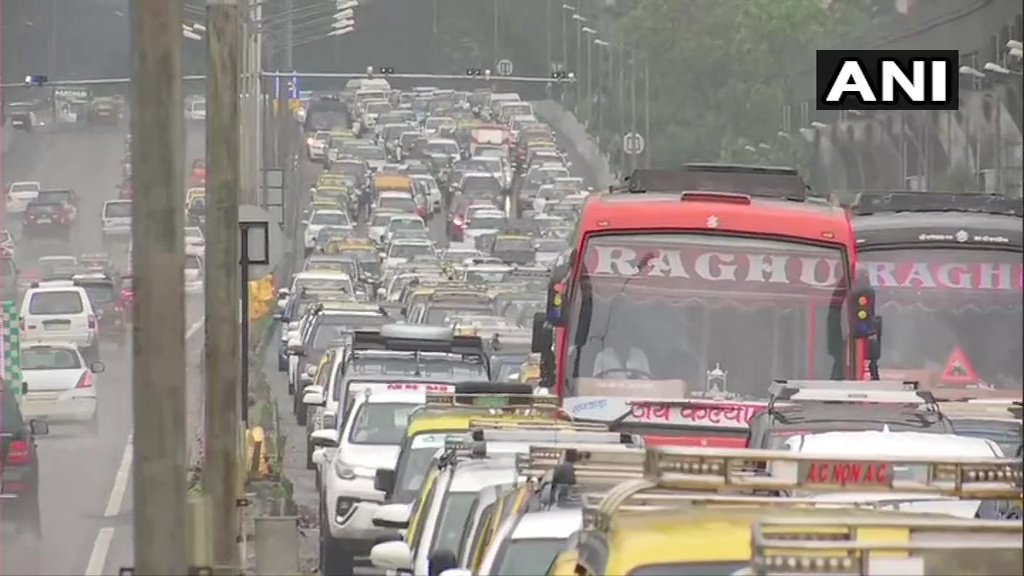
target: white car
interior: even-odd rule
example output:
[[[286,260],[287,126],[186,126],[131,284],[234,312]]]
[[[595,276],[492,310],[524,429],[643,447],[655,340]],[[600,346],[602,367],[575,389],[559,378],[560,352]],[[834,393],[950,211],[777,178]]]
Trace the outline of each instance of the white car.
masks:
[[[86,423],[94,432],[97,427],[97,412],[96,375],[104,371],[104,365],[99,361],[88,365],[74,342],[50,342],[46,343],[30,343],[22,346],[21,361],[25,389],[21,406],[22,416],[27,419],[37,419],[53,422],[69,421]]]
[[[0,229],[0,256],[6,257],[13,260],[15,256],[16,246],[16,242],[12,233],[7,229]]]
[[[417,210],[416,202],[411,193],[400,191],[383,191],[378,194],[376,210],[394,211],[409,214],[415,214]]]
[[[206,102],[205,98],[195,98],[186,105],[186,110],[185,115],[187,120],[198,122],[199,121],[206,121]]]
[[[205,237],[201,228],[194,226],[186,226],[184,230],[184,237],[186,254],[196,255],[202,257],[205,253]]]
[[[369,238],[378,242],[382,242],[389,222],[393,216],[406,213],[391,209],[378,209],[373,213],[368,226],[368,234]]]
[[[186,295],[191,295],[202,294],[204,290],[204,277],[205,273],[204,260],[201,255],[193,254],[186,254],[185,259],[185,276],[184,278]]]
[[[417,215],[409,215],[401,214],[390,217],[383,239],[384,244],[391,242],[397,231],[407,231],[405,230],[424,231],[428,229],[423,220]]]
[[[377,470],[395,468],[409,415],[425,403],[425,392],[420,390],[376,392],[368,390],[355,396],[340,429],[318,430],[312,433],[310,439],[315,446],[334,449],[316,458],[321,471],[320,512],[322,572],[326,574],[352,574],[355,555],[365,555],[381,536],[385,536],[390,531],[373,526],[372,520],[385,496],[373,486]]]
[[[25,342],[57,343],[70,342],[86,352],[92,360],[99,356],[97,315],[84,288],[74,285],[70,279],[38,283],[28,290],[23,299],[21,309],[21,316],[24,327],[22,334],[23,347]]]
[[[37,198],[42,188],[40,183],[36,181],[21,181],[11,183],[8,188],[5,197],[5,208],[8,214],[20,214],[24,212],[29,203]]]
[[[389,245],[383,264],[385,268],[408,262],[414,258],[420,256],[429,256],[436,257],[436,250],[432,241],[423,239],[397,239]]]
[[[443,197],[437,182],[432,176],[424,174],[410,175],[410,179],[416,182],[420,182],[422,186],[426,188],[426,196],[432,213],[440,212],[443,204]]]
[[[505,227],[508,221],[505,213],[499,210],[492,210],[486,211],[482,210],[472,214],[474,215],[466,220],[466,226],[463,232],[463,241],[473,245],[477,237],[484,234],[494,234],[499,233],[501,229]]]
[[[330,135],[330,131],[318,131],[306,141],[308,159],[311,161],[323,161],[326,157]]]
[[[105,240],[118,238],[122,239],[126,239],[131,235],[132,227],[132,200],[109,200],[104,202],[102,210],[102,233]]]
[[[332,209],[319,209],[312,212],[308,220],[303,222],[306,227],[304,234],[304,245],[307,250],[312,250],[316,245],[318,236],[321,230],[328,226],[334,228],[346,228],[351,229],[352,225],[348,214],[342,210]]]
[[[517,517],[510,518],[498,529],[491,544],[485,552],[477,576],[495,576],[505,574],[544,574],[560,552],[566,548],[572,535],[582,529],[582,508],[566,508],[527,512]]]

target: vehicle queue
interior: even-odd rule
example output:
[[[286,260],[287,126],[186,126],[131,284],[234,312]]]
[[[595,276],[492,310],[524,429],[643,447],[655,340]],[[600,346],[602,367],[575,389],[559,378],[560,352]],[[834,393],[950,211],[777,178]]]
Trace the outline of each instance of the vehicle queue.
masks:
[[[703,164],[634,173],[626,185],[599,192],[587,188],[550,129],[517,94],[426,88],[394,91],[384,79],[364,79],[310,99],[305,116],[307,162],[323,165],[310,188],[300,228],[305,257],[279,295],[279,361],[297,422],[306,428],[306,462],[319,490],[320,568],[324,574],[350,574],[357,565],[417,575],[852,573],[867,574],[1009,573],[1021,565],[1021,210],[1019,201],[977,194],[865,193],[845,209],[815,195],[792,169]],[[12,256],[23,239],[67,246],[79,214],[76,193],[18,181],[7,186],[6,209],[22,218],[21,234],[3,233],[0,249],[24,322],[22,361],[27,380],[17,417],[4,417],[5,470],[35,474],[36,460],[17,438],[48,433],[48,422],[76,421],[95,431],[101,342],[127,343],[132,296],[131,267],[114,264],[130,255],[131,206],[130,159],[126,141],[124,185],[100,213],[106,253],[42,256],[31,270],[17,270]],[[205,166],[198,159],[188,167],[185,292],[203,293]],[[20,498],[29,526],[39,513],[33,498]]]
[[[1018,573],[1021,563],[1020,342],[1015,367],[1008,355],[983,365],[975,343],[943,342],[938,366],[888,352],[902,344],[886,288],[931,289],[907,276],[924,272],[980,290],[986,280],[1019,298],[996,303],[1020,325],[1020,204],[946,196],[942,202],[920,195],[865,195],[848,210],[815,196],[792,170],[693,164],[673,170],[637,171],[626,186],[599,193],[587,188],[548,128],[516,94],[420,87],[397,91],[384,79],[351,80],[343,92],[311,95],[305,114],[307,160],[325,166],[311,187],[301,233],[308,255],[279,294],[279,369],[286,374],[294,416],[307,429],[307,464],[319,490],[320,572],[349,575],[358,566],[421,576],[631,574],[897,574]],[[869,213],[922,224],[878,245],[894,257],[894,266],[857,264]],[[952,269],[964,244],[974,248],[971,267]],[[986,231],[956,230],[966,210]],[[892,287],[878,281],[891,269],[902,275]],[[976,305],[956,308],[967,318]]]

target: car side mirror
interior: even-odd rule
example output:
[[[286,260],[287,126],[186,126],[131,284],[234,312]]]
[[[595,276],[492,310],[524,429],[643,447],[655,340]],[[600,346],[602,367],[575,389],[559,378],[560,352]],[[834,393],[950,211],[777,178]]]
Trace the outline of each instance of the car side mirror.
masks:
[[[402,530],[408,528],[409,522],[411,515],[411,507],[407,504],[396,504],[381,505],[373,515],[372,520],[372,524],[377,527]]]
[[[29,423],[30,429],[33,436],[44,436],[49,434],[49,427],[48,422],[41,420],[32,419]]]
[[[393,469],[382,468],[376,470],[374,481],[374,489],[389,495],[393,492],[396,479],[396,471]]]
[[[403,318],[407,318],[408,316],[408,308],[403,306],[400,310],[400,314]]]
[[[321,429],[315,431],[310,434],[309,439],[312,445],[319,448],[337,448],[340,440],[338,431],[333,429]]]
[[[428,576],[439,576],[443,573],[446,573],[458,569],[458,560],[455,555],[451,550],[444,548],[439,548],[430,553],[428,557]]]
[[[292,355],[299,356],[304,356],[305,352],[302,345],[302,342],[296,338],[292,339],[289,339],[287,349],[288,353]]]
[[[532,327],[531,352],[541,354],[551,351],[553,343],[553,332],[547,321],[547,314],[544,312],[538,312],[534,314]]]
[[[97,362],[90,363],[90,371],[95,374],[101,373],[105,371],[105,365],[101,362]]]
[[[403,541],[391,541],[378,544],[371,549],[370,556],[371,563],[376,567],[383,570],[404,571],[409,571],[412,564],[412,553],[407,543]]]

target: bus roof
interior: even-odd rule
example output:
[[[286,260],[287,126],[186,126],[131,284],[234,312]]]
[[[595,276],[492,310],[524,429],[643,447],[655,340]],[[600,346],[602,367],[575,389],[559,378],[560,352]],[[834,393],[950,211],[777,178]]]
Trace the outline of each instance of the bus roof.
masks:
[[[580,226],[585,231],[691,230],[697,232],[713,229],[762,235],[780,235],[834,243],[853,244],[852,229],[845,211],[838,207],[822,203],[808,203],[751,197],[735,194],[704,192],[690,194],[682,193],[608,194],[591,195],[582,210]]]

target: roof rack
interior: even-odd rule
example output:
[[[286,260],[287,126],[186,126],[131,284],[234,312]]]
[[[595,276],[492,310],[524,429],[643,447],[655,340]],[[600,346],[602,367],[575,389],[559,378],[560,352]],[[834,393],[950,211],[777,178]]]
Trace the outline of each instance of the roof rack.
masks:
[[[872,403],[899,404],[925,404],[937,407],[937,402],[930,391],[919,390],[918,382],[906,381],[877,381],[789,380],[776,380],[769,388],[769,408],[778,402],[792,403],[797,402]]]
[[[970,212],[999,215],[1024,216],[1021,200],[1007,197],[999,194],[979,193],[943,193],[916,191],[867,191],[858,193],[850,207],[854,215],[862,216],[885,212]]]
[[[469,427],[478,431],[493,430],[572,430],[580,432],[610,433],[609,427],[603,423],[576,422],[559,420],[543,421],[511,421],[499,418],[475,417],[469,420]]]
[[[664,192],[712,192],[744,194],[748,196],[803,201],[813,194],[795,169],[786,167],[769,167],[727,164],[690,163],[676,169],[637,169],[629,176],[625,189],[620,191],[631,193]]]
[[[994,560],[1014,572],[1019,571],[1021,558],[1022,524],[1019,520],[1000,521],[924,518],[912,515],[853,518],[838,516],[834,518],[765,518],[753,523],[751,542],[754,573],[764,575],[803,574],[846,574],[873,575],[880,574],[925,575],[925,561],[914,552],[943,551],[959,555],[963,552],[982,551],[985,565]],[[974,562],[982,559],[977,555],[969,555],[967,560]],[[987,573],[1002,573],[990,568]]]
[[[545,426],[533,427],[528,423],[522,426],[486,429],[475,429],[470,432],[473,441],[492,442],[524,443],[585,444],[621,445],[626,444],[639,445],[643,442],[633,435],[604,431],[575,430],[570,423],[563,427]]]
[[[380,327],[379,331],[359,330],[353,331],[354,336],[352,349],[356,351],[369,350],[411,352],[437,352],[479,357],[482,363],[486,360],[482,340],[477,336],[454,336],[449,329],[411,325],[401,325],[395,324]]]
[[[429,409],[450,408],[469,408],[488,411],[488,413],[496,415],[513,414],[531,414],[539,411],[556,412],[561,410],[556,396],[542,396],[530,394],[504,394],[500,393],[472,394],[451,392],[447,393],[427,393],[425,407]]]
[[[583,449],[574,446],[544,445],[531,445],[528,454],[516,454],[516,465],[519,475],[533,478],[540,478],[551,472],[560,464],[571,464],[577,479],[596,481],[607,481],[613,483],[642,478],[644,455],[644,451],[628,449],[629,444],[597,444]]]

